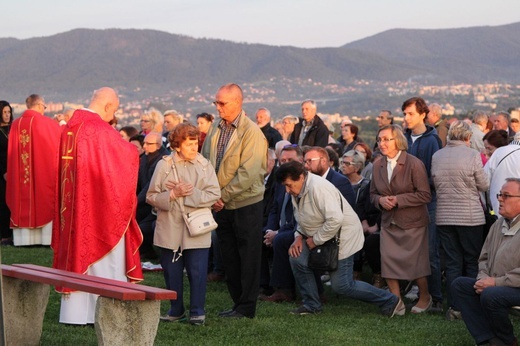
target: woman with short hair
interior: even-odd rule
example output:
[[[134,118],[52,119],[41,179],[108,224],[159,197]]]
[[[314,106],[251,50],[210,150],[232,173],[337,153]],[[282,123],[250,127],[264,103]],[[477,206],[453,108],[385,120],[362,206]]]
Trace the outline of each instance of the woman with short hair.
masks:
[[[383,157],[374,163],[373,176],[371,184],[371,199],[373,204],[382,211],[380,243],[382,274],[386,281],[391,292],[400,297],[400,289],[399,280],[415,280],[419,289],[420,295],[417,304],[411,309],[411,313],[420,313],[428,311],[432,305],[432,298],[428,290],[427,277],[430,273],[427,226],[429,222],[427,205],[431,200],[430,188],[426,171],[422,161],[406,152],[408,147],[407,141],[399,125],[387,125],[378,130],[377,141]],[[397,314],[405,315],[405,307],[402,303]]]
[[[195,325],[201,325],[205,323],[205,312],[206,278],[208,262],[209,248],[211,244],[211,233],[192,237],[189,232],[182,216],[183,212],[190,212],[203,207],[211,207],[220,197],[220,189],[215,171],[210,162],[197,152],[199,131],[195,126],[188,123],[183,123],[176,126],[169,136],[170,145],[172,149],[172,154],[164,157],[157,165],[147,193],[147,202],[157,209],[157,218],[154,239],[154,244],[161,249],[160,259],[167,288],[176,291],[178,295],[177,300],[171,300],[170,308],[167,314],[161,317],[162,321],[176,322],[186,320],[186,313],[183,300],[183,271],[185,268],[190,284],[190,305],[189,322]]]
[[[464,276],[475,278],[478,273],[478,259],[483,243],[483,226],[485,222],[484,212],[480,199],[480,192],[488,191],[489,185],[489,179],[484,170],[479,152],[469,147],[472,134],[470,125],[458,119],[450,126],[447,145],[433,155],[431,174],[437,194],[436,223],[441,245],[445,253],[447,298],[449,310],[447,316],[451,315],[449,309],[457,311],[461,309],[455,306],[450,294],[450,285],[457,277]]]

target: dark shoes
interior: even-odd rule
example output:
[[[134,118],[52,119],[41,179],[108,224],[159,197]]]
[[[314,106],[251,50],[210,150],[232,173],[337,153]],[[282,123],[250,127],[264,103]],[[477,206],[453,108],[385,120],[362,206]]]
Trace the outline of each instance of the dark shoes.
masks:
[[[207,282],[214,282],[225,281],[225,276],[221,274],[219,274],[215,272],[210,272],[207,276]]]
[[[218,316],[224,318],[242,319],[243,318],[254,318],[254,316],[248,316],[244,315],[239,312],[235,310],[229,309],[231,310],[226,310],[219,313]]]
[[[285,290],[277,289],[273,294],[269,295],[259,295],[259,300],[264,301],[279,303],[284,302],[293,302],[294,300],[294,294],[289,290]]]
[[[451,321],[458,320],[462,320],[462,315],[460,311],[455,310],[451,307],[447,310],[446,315],[446,320]]]
[[[290,311],[290,314],[303,316],[305,315],[309,315],[314,314],[314,315],[322,313],[321,312],[321,310],[313,310],[309,309],[303,305],[294,310]]]

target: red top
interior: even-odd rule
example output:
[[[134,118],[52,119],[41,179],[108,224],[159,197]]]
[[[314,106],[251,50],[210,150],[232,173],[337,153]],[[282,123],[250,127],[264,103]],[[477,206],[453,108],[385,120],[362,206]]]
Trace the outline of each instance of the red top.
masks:
[[[6,197],[6,201],[11,213],[11,227],[22,228],[40,228],[53,220],[55,208],[55,196],[58,156],[58,150],[61,128],[57,122],[33,110],[27,110],[17,119],[13,123],[9,134]]]
[[[142,234],[135,219],[135,211],[137,203],[136,188],[139,163],[137,151],[133,145],[121,139],[119,133],[101,119],[99,115],[88,110],[83,109],[75,111],[72,117],[65,127],[61,137],[58,188],[58,200],[59,210],[53,224],[53,234],[51,246],[54,251],[54,268],[85,274],[90,266],[100,260],[115,248],[124,235],[125,242],[126,273],[129,280],[135,282],[143,279],[138,248],[142,241]],[[71,290],[57,287],[58,292],[67,292]]]

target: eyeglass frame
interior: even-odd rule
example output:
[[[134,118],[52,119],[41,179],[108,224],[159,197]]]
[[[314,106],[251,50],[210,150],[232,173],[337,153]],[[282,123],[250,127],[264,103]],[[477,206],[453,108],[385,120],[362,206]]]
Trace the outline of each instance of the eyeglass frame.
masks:
[[[382,142],[386,144],[387,143],[393,140],[395,140],[395,138],[377,138],[376,141],[377,143],[381,143]]]
[[[321,157],[317,157],[315,158],[311,158],[303,161],[304,164],[309,164],[313,161],[320,160],[323,158]]]
[[[501,193],[497,193],[496,195],[497,201],[500,198],[504,199],[502,200],[507,200],[507,199],[515,197],[516,198],[520,198],[520,195],[510,195]]]

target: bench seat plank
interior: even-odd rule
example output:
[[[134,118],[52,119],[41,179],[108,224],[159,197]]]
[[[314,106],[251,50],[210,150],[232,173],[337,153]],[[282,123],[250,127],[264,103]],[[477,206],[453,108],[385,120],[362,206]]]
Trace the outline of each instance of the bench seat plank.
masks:
[[[131,289],[144,292],[146,300],[173,300],[177,299],[177,292],[171,290],[132,283],[94,276],[85,274],[80,274],[68,271],[31,264],[13,264],[13,266],[50,273],[56,273],[66,277],[83,279],[97,283],[102,283],[118,287]]]
[[[16,266],[6,265],[2,264],[2,275],[14,278],[33,281],[56,286],[66,287],[71,289],[100,295],[105,297],[123,300],[145,300],[146,297],[144,292],[138,290],[116,286],[115,287],[105,283],[94,282],[80,278],[74,278],[61,275],[56,273],[42,271]]]

